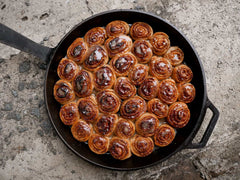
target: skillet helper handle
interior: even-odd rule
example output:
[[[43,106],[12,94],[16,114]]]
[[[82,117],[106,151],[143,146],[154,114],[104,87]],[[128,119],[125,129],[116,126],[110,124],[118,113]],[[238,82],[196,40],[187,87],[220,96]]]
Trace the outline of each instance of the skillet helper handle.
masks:
[[[219,117],[219,113],[218,109],[212,104],[212,102],[208,99],[207,98],[206,109],[209,108],[212,112],[213,113],[210,121],[205,132],[204,133],[202,138],[200,142],[198,143],[194,143],[190,142],[187,146],[186,148],[191,149],[196,149],[205,147],[211,135],[216,124]]]
[[[20,50],[34,55],[45,61],[47,64],[50,59],[50,55],[53,49],[39,44],[34,42],[15,31],[0,23],[0,43],[2,43],[12,47]]]

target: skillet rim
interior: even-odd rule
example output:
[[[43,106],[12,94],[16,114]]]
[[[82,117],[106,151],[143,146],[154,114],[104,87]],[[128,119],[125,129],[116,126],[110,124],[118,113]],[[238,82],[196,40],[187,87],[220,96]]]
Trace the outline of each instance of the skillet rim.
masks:
[[[60,138],[69,149],[86,161],[98,166],[108,169],[112,170],[125,171],[129,171],[146,168],[157,164],[164,161],[183,149],[187,148],[187,145],[191,143],[198,131],[204,119],[204,116],[206,112],[207,104],[208,101],[206,89],[206,81],[204,69],[201,61],[197,52],[192,44],[184,34],[173,25],[169,22],[159,16],[153,14],[148,12],[144,12],[136,10],[128,9],[114,9],[112,10],[104,11],[93,15],[83,20],[72,28],[60,41],[56,47],[53,50],[49,58],[50,59],[48,65],[45,76],[44,89],[44,96],[46,108],[51,122],[58,135]],[[53,61],[54,58],[60,46],[69,35],[76,29],[84,23],[91,20],[92,19],[106,14],[117,13],[117,12],[134,13],[140,14],[144,14],[148,16],[152,16],[152,17],[164,22],[165,23],[170,26],[174,29],[184,38],[191,48],[196,56],[197,60],[199,64],[200,68],[199,70],[201,71],[203,82],[203,101],[199,117],[197,118],[196,123],[193,128],[189,135],[179,147],[173,152],[169,154],[160,160],[154,162],[150,164],[139,167],[123,168],[119,168],[103,165],[93,161],[83,156],[72,147],[62,136],[57,127],[56,127],[51,114],[51,111],[49,110],[47,94],[47,86],[49,70]]]

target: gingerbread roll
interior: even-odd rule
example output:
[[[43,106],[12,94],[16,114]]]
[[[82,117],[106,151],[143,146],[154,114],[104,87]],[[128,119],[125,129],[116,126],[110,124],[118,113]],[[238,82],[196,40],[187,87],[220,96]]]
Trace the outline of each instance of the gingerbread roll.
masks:
[[[161,101],[167,104],[171,104],[177,101],[178,95],[178,91],[174,80],[170,79],[164,79],[166,80],[162,80],[159,84],[159,87],[158,96]]]
[[[175,66],[181,64],[184,58],[184,54],[182,50],[179,47],[175,46],[174,47],[170,47],[164,56],[164,57],[168,59],[173,66]]]
[[[114,73],[114,70],[108,65],[104,65],[104,66],[97,68],[95,72],[94,73],[94,83],[95,89],[99,91],[105,89],[110,89],[113,85],[116,79],[116,77]]]
[[[67,57],[72,60],[76,62],[77,64],[81,64],[83,62],[86,57],[88,51],[88,47],[84,40],[81,38],[77,38],[69,47],[67,51]]]
[[[128,77],[133,84],[135,85],[139,85],[147,78],[148,74],[149,67],[145,65],[140,64],[136,64],[133,68],[129,73]]]
[[[102,46],[97,45],[90,47],[86,57],[83,63],[84,68],[90,71],[94,71],[97,68],[106,64],[107,64],[108,60],[108,57],[106,49]]]
[[[110,154],[114,157],[113,158],[120,160],[124,160],[129,158],[130,157],[131,157],[130,143],[129,140],[116,137],[113,137],[110,142],[109,149]]]
[[[146,112],[147,108],[147,106],[145,100],[138,96],[136,96],[131,98],[130,98],[124,101],[123,102],[120,109],[121,116],[126,119],[134,121],[135,120],[139,117]]]
[[[137,60],[135,56],[131,53],[127,52],[129,53],[125,53],[117,55],[112,58],[110,62],[110,66],[112,67],[114,71],[117,76],[127,76],[137,62]]]
[[[137,133],[145,137],[149,137],[154,135],[155,131],[159,124],[159,121],[157,117],[153,114],[149,113],[146,113],[139,117],[139,119],[135,122],[135,126]]]
[[[140,40],[137,40],[133,43],[132,52],[136,57],[139,63],[148,63],[150,60],[153,54],[152,51],[152,47],[150,43],[146,40],[142,40],[144,39]]]
[[[67,104],[65,104],[65,105],[61,107],[59,114],[61,121],[66,125],[71,125],[76,121],[78,120],[80,116],[79,115],[77,104],[75,102],[71,102]]]
[[[107,137],[112,135],[116,126],[116,124],[118,120],[118,118],[116,114],[103,114],[99,116],[99,117],[94,125],[94,129],[96,133],[100,135],[105,136]]]
[[[135,132],[135,126],[133,122],[128,120],[126,120],[122,118],[120,118],[116,125],[115,131],[115,135],[121,138],[129,138],[133,136]]]
[[[166,53],[169,48],[170,48],[170,42],[169,38],[167,34],[162,32],[156,32],[156,34],[155,32],[151,38],[150,37],[150,42],[152,46],[154,54],[161,56]]]
[[[91,150],[92,151],[97,154],[105,154],[108,150],[109,146],[109,142],[110,142],[108,137],[106,137],[96,134],[92,134],[89,139],[88,141],[88,145]]]
[[[141,39],[148,39],[153,35],[153,31],[152,27],[148,24],[143,22],[136,22],[131,26],[130,30],[130,34],[131,36],[134,40]]]
[[[79,70],[78,65],[73,61],[69,59],[63,58],[60,62],[57,69],[57,73],[60,78],[68,81],[72,81],[78,72]]]
[[[100,111],[104,113],[117,113],[119,109],[121,104],[121,100],[119,98],[115,93],[114,90],[110,89],[100,91],[97,95],[97,100],[98,106]]]
[[[147,100],[150,100],[156,97],[158,92],[158,80],[154,77],[148,76],[150,77],[148,77],[143,81],[138,89],[138,94],[142,97]]]
[[[168,105],[164,103],[163,103],[157,98],[155,98],[149,101],[148,102],[147,106],[148,112],[155,114],[159,119],[167,117],[168,111]]]
[[[106,32],[108,37],[115,36],[122,34],[123,34],[127,35],[129,32],[130,27],[129,26],[126,22],[120,20],[116,20],[114,21],[113,21],[107,24],[106,28]]]
[[[166,58],[161,57],[153,56],[149,64],[150,74],[157,78],[158,80],[162,80],[170,77],[172,73],[173,69],[171,64],[170,63]]]
[[[90,95],[93,91],[93,78],[91,73],[85,70],[81,70],[75,77],[72,83],[73,87],[74,90],[76,95],[79,97],[86,97]]]
[[[161,126],[157,127],[157,128],[154,135],[154,139],[155,145],[160,147],[164,147],[170,144],[174,140],[175,136],[175,131],[172,127],[167,124],[162,124]]]
[[[191,81],[193,77],[193,73],[191,69],[186,65],[178,65],[180,66],[176,66],[173,70],[172,77],[176,82],[186,82],[186,83]]]
[[[132,40],[129,36],[123,35],[119,35],[117,36],[109,37],[105,42],[105,48],[107,49],[109,57],[111,58],[118,54],[128,52],[131,50],[132,44]]]
[[[85,120],[87,122],[91,122],[91,123],[95,122],[98,117],[99,113],[98,106],[96,100],[94,96],[88,96],[90,97],[81,98],[78,100],[77,105],[81,119]]]
[[[183,83],[179,83],[177,87],[178,88],[178,92],[179,96],[178,95],[178,100],[185,103],[189,103],[193,101],[195,97],[196,92],[194,91],[196,91],[194,85],[190,84],[192,83],[187,83],[181,82]]]
[[[84,39],[88,45],[88,46],[97,45],[102,45],[105,41],[106,37],[107,37],[105,29],[101,27],[96,27],[91,29],[85,34]]]
[[[77,140],[81,142],[84,142],[88,140],[91,135],[93,131],[91,125],[82,120],[77,120],[79,121],[75,121],[71,128],[71,130],[73,137]]]
[[[186,126],[190,119],[190,111],[185,103],[181,102],[177,102],[173,104],[169,107],[169,110],[167,118],[167,122],[173,127],[178,128],[184,128],[182,127]]]
[[[136,92],[136,88],[127,77],[119,77],[116,81],[114,85],[114,90],[117,95],[122,99],[127,99],[131,97],[135,96]]]
[[[145,157],[149,155],[153,152],[154,148],[154,144],[153,140],[149,137],[144,137],[137,135],[135,135],[131,140],[130,142],[131,146],[130,145],[131,149],[131,150],[133,154],[139,157]]]
[[[72,85],[67,81],[65,80],[60,80],[56,82],[54,86],[54,90],[53,91],[54,97],[59,103],[64,104],[65,104],[74,100],[75,98],[75,93],[74,93]]]

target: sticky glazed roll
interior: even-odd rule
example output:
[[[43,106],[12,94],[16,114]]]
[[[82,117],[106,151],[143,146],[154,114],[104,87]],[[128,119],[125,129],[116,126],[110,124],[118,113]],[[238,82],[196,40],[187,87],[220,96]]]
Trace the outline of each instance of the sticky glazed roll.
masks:
[[[155,114],[159,119],[167,117],[168,111],[168,105],[162,102],[157,98],[155,98],[149,101],[148,102],[147,106],[148,112]]]
[[[112,88],[113,85],[116,79],[116,77],[113,69],[108,65],[104,65],[104,66],[97,68],[94,73],[94,85],[96,90],[99,91],[104,89],[108,89]]]
[[[97,95],[97,100],[98,106],[100,111],[104,113],[117,113],[119,109],[121,104],[121,100],[119,98],[115,93],[114,90],[110,89],[100,91]]]
[[[116,21],[113,21],[107,24],[106,28],[106,32],[108,37],[115,36],[122,34],[123,34],[127,35],[129,32],[130,27],[129,26],[125,21],[118,20],[114,20]]]
[[[177,86],[178,90],[178,100],[185,103],[189,103],[193,101],[195,97],[196,91],[194,85],[190,84],[192,83],[187,83],[181,82],[183,83],[179,83]]]
[[[138,89],[138,94],[142,97],[147,100],[150,100],[156,97],[158,92],[158,88],[159,84],[157,78],[149,76],[150,77],[148,77],[143,81]]]
[[[61,121],[66,125],[71,125],[80,118],[77,105],[75,102],[71,102],[67,104],[65,104],[65,105],[61,107],[59,114]]]
[[[193,77],[193,73],[191,69],[186,65],[178,65],[180,66],[176,66],[173,70],[172,77],[176,82],[186,82],[186,83],[191,81]]]
[[[117,55],[112,58],[110,62],[110,66],[112,67],[114,71],[117,76],[127,76],[137,62],[137,60],[135,56],[131,53],[127,52],[129,53],[125,53]]]
[[[131,26],[130,30],[130,34],[131,36],[134,40],[141,39],[148,39],[153,35],[153,31],[152,27],[148,24],[143,22],[136,22]]]
[[[60,78],[68,81],[72,81],[78,72],[79,70],[78,65],[73,61],[69,59],[63,58],[60,62],[57,69],[57,73],[59,77]]]
[[[86,97],[92,94],[94,86],[93,88],[93,77],[91,73],[85,70],[80,70],[82,71],[79,71],[73,80],[72,84],[76,95],[81,98],[82,97]]]
[[[132,153],[137,156],[140,157],[145,157],[149,155],[153,152],[154,148],[154,144],[153,140],[149,137],[144,137],[137,135],[135,135],[130,141],[130,145]]]
[[[106,137],[96,134],[92,134],[89,139],[88,141],[88,145],[91,151],[92,151],[97,154],[105,154],[108,150],[109,146],[109,142],[110,142],[108,137]]]
[[[97,45],[97,44],[100,45],[104,43],[107,36],[106,34],[106,30],[104,28],[100,27],[96,27],[91,29],[85,34],[84,39],[88,45],[88,46]]]
[[[116,81],[114,85],[114,90],[117,95],[122,99],[127,99],[131,97],[135,96],[136,92],[136,88],[127,77],[119,77]]]
[[[77,103],[78,110],[80,115],[81,119],[86,120],[84,121],[89,122],[91,123],[95,122],[98,117],[99,113],[98,107],[95,97],[91,95],[91,96],[86,97],[84,98],[80,98]]]
[[[138,96],[137,96],[130,98],[122,102],[121,108],[120,109],[120,113],[123,118],[126,119],[134,121],[135,120],[139,117],[146,112],[147,108],[147,106],[145,100]]]
[[[149,113],[144,113],[146,114],[141,115],[137,120],[135,123],[135,127],[138,134],[140,134],[140,135],[145,137],[149,137],[154,135],[155,131],[159,124],[159,121],[157,117],[153,114]]]
[[[146,40],[142,39],[141,40],[137,40],[133,43],[132,52],[136,57],[139,63],[148,63],[150,60],[153,54],[152,52],[152,48],[151,44]]]
[[[110,154],[114,157],[113,158],[120,160],[124,160],[130,158],[131,156],[130,143],[128,139],[124,139],[116,137],[113,137],[110,142],[109,149]]]
[[[175,133],[176,135],[174,128],[173,128],[167,124],[163,124],[158,127],[157,128],[154,135],[154,139],[155,145],[160,147],[164,147],[170,144],[171,144],[175,137]]]
[[[107,49],[109,57],[111,58],[118,54],[128,52],[131,50],[132,46],[132,40],[129,36],[125,35],[119,35],[117,36],[113,36],[108,38],[105,42],[105,48]]]
[[[182,102],[177,102],[173,104],[169,107],[168,117],[167,115],[167,121],[172,127],[179,128],[184,128],[182,127],[186,126],[190,119],[190,110],[188,108],[187,104],[186,104]]]
[[[91,135],[93,131],[92,126],[84,121],[83,120],[79,120],[75,122],[74,122],[71,128],[71,130],[73,137],[77,140],[81,142],[84,142],[88,140]]]
[[[86,43],[83,39],[84,38],[77,38],[69,47],[67,51],[67,57],[72,60],[76,62],[77,64],[81,64],[84,60],[86,57],[88,51],[88,47]]]
[[[74,100],[75,98],[75,93],[74,93],[72,85],[67,81],[65,80],[60,80],[56,82],[54,86],[54,90],[53,91],[54,97],[56,100],[57,101],[61,104],[65,104]]]
[[[178,92],[175,81],[172,79],[164,79],[166,80],[162,80],[159,84],[158,98],[163,102],[167,104],[171,104],[177,101],[178,96]]]
[[[149,67],[145,65],[141,64],[136,64],[133,68],[129,73],[128,77],[133,84],[136,85],[140,85],[144,80],[145,79],[147,78],[148,74]]]
[[[169,78],[171,75],[173,70],[172,66],[169,61],[165,58],[161,57],[153,56],[149,64],[149,71],[151,75],[155,77],[159,80],[161,80]]]
[[[83,63],[84,68],[90,71],[94,71],[97,68],[106,64],[107,64],[108,60],[108,55],[106,50],[103,46],[97,45],[90,47],[85,59]]]
[[[107,137],[112,135],[116,126],[116,124],[118,120],[118,118],[116,114],[103,114],[99,116],[99,117],[94,125],[94,129],[96,133],[100,135],[105,136]]]
[[[151,38],[150,37],[150,42],[152,46],[153,52],[157,55],[161,56],[167,52],[167,51],[170,47],[170,42],[169,38],[167,34],[163,32],[156,32],[156,34],[155,32]]]
[[[133,122],[132,121],[121,118],[120,118],[117,123],[116,126],[115,131],[115,135],[121,138],[127,138],[127,139],[132,137],[135,133],[135,126]]]
[[[164,57],[168,59],[173,66],[175,66],[181,64],[184,58],[184,54],[182,50],[178,47],[176,46],[172,46],[174,47],[170,47],[164,56]]]

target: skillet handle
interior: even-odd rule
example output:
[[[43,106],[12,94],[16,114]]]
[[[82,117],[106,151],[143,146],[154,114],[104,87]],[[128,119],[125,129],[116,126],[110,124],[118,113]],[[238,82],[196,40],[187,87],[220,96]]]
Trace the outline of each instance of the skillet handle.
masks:
[[[186,148],[191,149],[196,149],[205,147],[212,133],[217,121],[219,117],[219,113],[218,109],[212,104],[212,102],[208,99],[207,98],[206,109],[209,108],[212,112],[213,114],[209,123],[205,132],[204,133],[204,134],[200,142],[198,143],[194,143],[190,142],[187,146]]]
[[[53,48],[50,48],[36,43],[20,34],[4,25],[1,22],[0,25],[0,43],[2,43],[12,47],[20,50],[34,55],[45,61],[47,64],[49,61],[51,52],[53,52]]]

